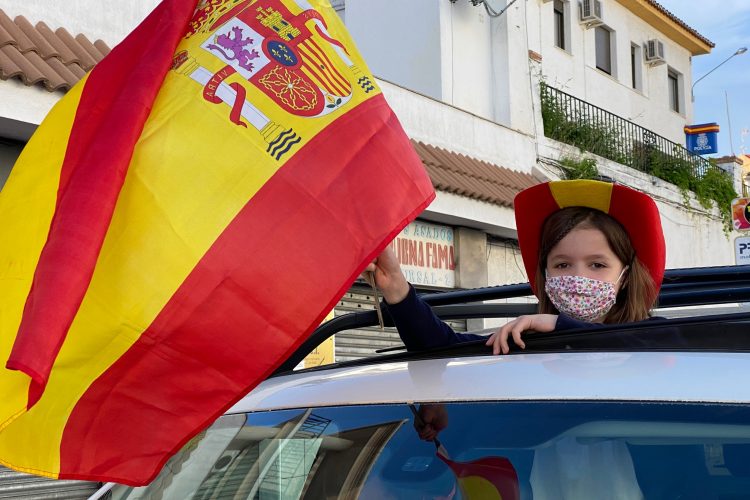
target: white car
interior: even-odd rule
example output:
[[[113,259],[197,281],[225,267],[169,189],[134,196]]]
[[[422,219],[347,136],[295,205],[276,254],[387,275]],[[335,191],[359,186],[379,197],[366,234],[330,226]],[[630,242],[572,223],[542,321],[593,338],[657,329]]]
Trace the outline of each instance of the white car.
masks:
[[[730,268],[691,273],[668,272],[661,303],[674,306],[695,303],[697,294],[710,303],[732,302],[736,304],[694,317],[656,320],[589,331],[575,331],[528,338],[526,351],[491,357],[481,343],[462,344],[437,351],[393,354],[321,368],[279,374],[264,382],[171,459],[156,480],[144,488],[116,486],[106,494],[115,499],[437,499],[481,498],[560,499],[750,499],[750,309],[737,303],[750,298],[749,270]],[[499,306],[494,314],[490,305],[476,305],[486,314],[509,316],[508,305]],[[428,424],[439,430],[435,440],[423,440],[418,433]],[[469,306],[450,306],[448,315],[473,314]],[[330,334],[330,325],[322,327],[317,339]],[[479,298],[489,298],[484,289]]]

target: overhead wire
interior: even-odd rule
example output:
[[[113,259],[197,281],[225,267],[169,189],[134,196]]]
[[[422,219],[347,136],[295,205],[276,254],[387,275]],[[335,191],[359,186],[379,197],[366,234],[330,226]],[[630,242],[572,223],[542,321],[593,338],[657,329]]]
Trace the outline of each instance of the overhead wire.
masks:
[[[513,0],[509,3],[502,9],[500,11],[496,11],[488,4],[487,0],[471,0],[473,5],[478,5],[478,3],[482,3],[487,13],[490,17],[495,18],[500,16],[518,0]]]

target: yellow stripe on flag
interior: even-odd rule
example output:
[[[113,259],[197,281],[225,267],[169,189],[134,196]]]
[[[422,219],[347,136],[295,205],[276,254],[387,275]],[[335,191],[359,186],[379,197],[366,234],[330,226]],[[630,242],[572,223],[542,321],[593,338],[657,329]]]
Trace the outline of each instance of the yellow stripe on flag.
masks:
[[[50,112],[21,154],[0,195],[0,213],[6,214],[0,227],[0,243],[3,247],[2,258],[0,262],[0,359],[8,359],[20,323],[26,296],[30,289],[39,256],[45,243],[55,209],[60,174],[71,128],[86,79],[85,76]],[[26,407],[29,378],[21,372],[5,369],[3,361],[0,383],[0,428],[4,427],[20,412]]]
[[[459,478],[458,480],[460,488],[466,499],[471,500],[503,500],[502,496],[494,485],[486,479],[478,476],[470,476]]]

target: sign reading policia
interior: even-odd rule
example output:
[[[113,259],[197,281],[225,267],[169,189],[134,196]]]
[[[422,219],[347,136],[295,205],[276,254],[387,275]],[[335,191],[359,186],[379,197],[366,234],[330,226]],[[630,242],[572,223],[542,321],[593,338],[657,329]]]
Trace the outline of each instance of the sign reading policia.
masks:
[[[683,128],[686,136],[686,148],[691,152],[698,155],[713,154],[718,152],[717,137],[719,130],[719,125],[715,123],[706,123],[708,124],[688,125]]]

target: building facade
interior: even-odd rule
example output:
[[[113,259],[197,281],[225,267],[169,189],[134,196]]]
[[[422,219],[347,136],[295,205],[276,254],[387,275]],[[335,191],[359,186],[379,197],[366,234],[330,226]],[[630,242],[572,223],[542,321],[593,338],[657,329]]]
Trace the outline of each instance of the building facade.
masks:
[[[438,193],[435,201],[406,232],[428,227],[436,234],[451,234],[451,241],[435,242],[427,238],[405,245],[403,265],[411,279],[424,291],[526,281],[517,245],[512,197],[525,187],[561,176],[560,161],[564,158],[594,157],[602,175],[652,194],[659,204],[667,237],[669,268],[731,264],[733,252],[716,210],[703,208],[694,198],[664,180],[612,160],[593,155],[589,149],[546,137],[541,92],[543,85],[586,106],[586,113],[603,113],[606,120],[618,120],[638,128],[640,136],[628,147],[654,139],[680,145],[683,126],[691,121],[692,104],[686,90],[691,86],[691,57],[710,52],[711,42],[651,0],[529,0],[519,1],[421,0],[399,1],[335,0],[332,5],[344,20],[420,155]],[[157,0],[143,0],[115,6],[91,0],[76,0],[66,3],[7,0],[0,23],[10,35],[1,53],[13,53],[15,65],[0,57],[0,177],[3,182],[23,145],[44,116],[74,81],[69,77],[51,74],[38,61],[53,69],[62,63],[75,75],[93,63],[77,51],[88,51],[94,63],[116,44],[157,4]],[[352,359],[398,343],[395,333],[365,332],[337,341],[335,359]],[[372,293],[359,282],[342,301],[339,312],[372,307]],[[452,255],[451,279],[446,279],[445,269],[432,266],[432,245],[444,245]],[[492,328],[493,324],[482,322],[455,326],[472,329]],[[54,51],[34,44],[40,34],[52,44]],[[701,246],[684,246],[684,241],[703,241]],[[76,41],[69,54],[61,46]]]

